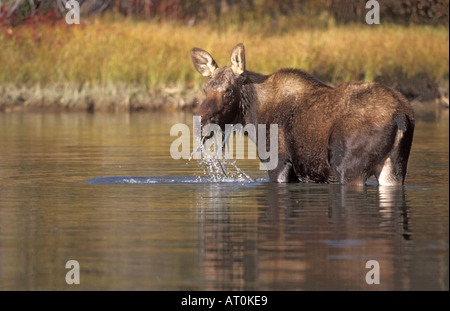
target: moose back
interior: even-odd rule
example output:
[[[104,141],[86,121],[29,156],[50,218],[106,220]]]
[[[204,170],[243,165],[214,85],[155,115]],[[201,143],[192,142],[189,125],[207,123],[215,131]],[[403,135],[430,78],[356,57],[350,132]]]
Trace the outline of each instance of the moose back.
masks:
[[[411,105],[400,93],[389,87],[376,83],[368,82],[349,82],[334,88],[320,81],[306,72],[295,69],[282,69],[270,75],[264,75],[246,70],[244,45],[238,43],[231,52],[231,66],[219,67],[209,53],[199,48],[192,48],[191,55],[194,66],[199,73],[210,78],[204,89],[206,96],[197,113],[201,118],[202,125],[217,124],[224,130],[226,124],[255,124],[265,124],[268,130],[270,124],[278,124],[278,162],[275,169],[268,170],[270,180],[277,182],[307,182],[353,184],[362,185],[370,177],[375,175],[379,185],[400,185],[404,183],[414,130],[414,114]],[[271,142],[266,142],[265,146],[269,146]],[[271,135],[265,135],[269,140]],[[263,162],[271,159],[262,159]]]

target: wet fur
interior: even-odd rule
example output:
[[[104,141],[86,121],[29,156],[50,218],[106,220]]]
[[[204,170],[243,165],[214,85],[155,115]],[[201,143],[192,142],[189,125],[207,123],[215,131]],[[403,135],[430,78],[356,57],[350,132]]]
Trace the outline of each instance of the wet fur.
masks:
[[[270,75],[263,75],[248,71],[234,77],[230,67],[223,67],[215,71],[206,87],[207,98],[200,108],[198,114],[221,125],[228,123],[255,124],[278,124],[279,132],[279,160],[277,169],[268,171],[270,179],[277,182],[308,182],[354,184],[362,184],[372,175],[379,177],[384,168],[383,182],[391,184],[403,184],[414,131],[414,116],[412,107],[404,97],[392,88],[376,83],[354,82],[345,83],[336,88],[329,86],[303,71],[294,69],[282,69]],[[234,89],[234,97],[228,101],[223,95],[223,91]]]

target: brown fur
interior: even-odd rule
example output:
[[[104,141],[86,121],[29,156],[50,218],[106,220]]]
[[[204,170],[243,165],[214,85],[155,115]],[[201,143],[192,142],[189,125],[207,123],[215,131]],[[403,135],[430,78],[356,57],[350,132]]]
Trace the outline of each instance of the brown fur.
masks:
[[[233,55],[241,55],[241,59],[245,61],[243,45],[237,45],[232,54],[232,66],[214,69],[210,81],[205,88],[206,98],[198,112],[204,123],[212,122],[223,126],[230,123],[253,124],[278,124],[279,132],[279,164],[277,168],[268,172],[272,181],[285,182],[297,181],[308,182],[363,184],[372,174],[379,177],[384,168],[383,179],[380,183],[389,184],[402,184],[404,181],[414,128],[414,116],[412,107],[404,97],[392,88],[376,83],[354,82],[346,83],[336,88],[332,88],[305,72],[294,69],[282,69],[270,75],[263,75],[244,70],[237,74],[235,67],[245,68],[245,64],[233,63]],[[211,56],[210,64],[216,64]]]

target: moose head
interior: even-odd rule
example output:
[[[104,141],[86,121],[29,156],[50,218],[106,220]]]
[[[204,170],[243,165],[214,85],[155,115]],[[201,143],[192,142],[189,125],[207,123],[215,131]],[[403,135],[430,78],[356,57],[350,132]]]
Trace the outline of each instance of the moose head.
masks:
[[[219,67],[211,55],[207,52],[198,48],[192,48],[191,53],[192,62],[197,71],[204,76],[210,78],[209,82],[205,85],[204,90],[206,97],[196,114],[201,117],[202,125],[211,124],[218,124],[223,132],[225,129],[225,124],[237,124],[240,114],[240,106],[242,85],[245,80],[245,54],[244,45],[240,43],[233,48],[231,55],[231,66]]]

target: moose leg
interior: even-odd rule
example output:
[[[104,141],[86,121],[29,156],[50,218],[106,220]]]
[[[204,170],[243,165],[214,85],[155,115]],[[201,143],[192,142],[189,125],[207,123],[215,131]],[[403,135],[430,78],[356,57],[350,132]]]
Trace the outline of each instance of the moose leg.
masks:
[[[280,154],[278,157],[278,164],[276,168],[268,171],[269,177],[271,181],[280,183],[297,182],[298,182],[298,179],[294,171],[293,166],[290,160],[287,159],[286,156]]]
[[[372,174],[377,177],[379,185],[402,185],[406,172],[406,168],[413,136],[414,124],[405,116],[399,116],[394,119],[392,123],[385,127],[377,130],[372,130],[368,133],[358,131],[354,131],[350,134],[345,133],[345,131],[339,129],[333,132],[329,139],[328,156],[329,163],[339,182],[343,184],[355,184],[362,185]]]
[[[333,173],[340,184],[363,185],[368,178],[376,172],[376,170],[389,153],[392,147],[395,137],[390,130],[381,129],[365,133],[357,130],[350,133],[338,129],[330,136],[328,148],[328,161]]]
[[[383,186],[402,185],[406,176],[407,164],[410,152],[412,141],[414,128],[414,124],[405,117],[401,116],[395,120],[397,124],[397,130],[392,150],[385,161],[377,167],[375,174],[379,185]]]
[[[395,171],[397,167],[395,166],[394,165],[392,157],[390,157],[386,159],[386,161],[380,167],[376,174],[377,180],[378,180],[378,184],[382,186],[386,186],[401,185],[403,182],[403,177]]]
[[[342,135],[343,131],[338,129],[331,134],[328,146],[328,162],[330,166],[332,174],[340,184],[364,185],[367,178],[371,175],[368,169],[369,164],[367,163],[374,161],[369,158],[369,153],[373,153],[374,146],[369,148],[373,150],[368,150],[367,139],[368,135],[361,136],[358,132],[351,135]],[[376,145],[373,141],[370,145]]]

